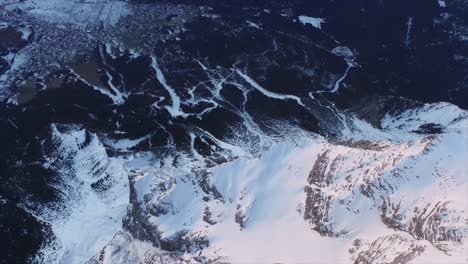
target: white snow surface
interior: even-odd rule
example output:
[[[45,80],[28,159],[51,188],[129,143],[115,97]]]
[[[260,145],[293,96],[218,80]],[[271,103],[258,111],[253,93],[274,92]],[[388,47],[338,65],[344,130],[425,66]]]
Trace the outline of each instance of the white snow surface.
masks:
[[[173,117],[181,116],[186,117],[187,115],[181,109],[181,101],[175,90],[168,84],[163,73],[160,68],[156,57],[152,55],[151,57],[152,61],[151,66],[155,71],[157,80],[161,83],[162,86],[166,89],[169,94],[171,98],[172,104],[172,106],[167,106],[165,107]]]
[[[340,88],[340,84],[345,80],[349,71],[353,66],[353,65],[348,63],[348,65],[342,77],[341,77],[336,81],[334,86],[332,90],[330,92],[334,93],[338,92],[339,88]]]
[[[468,112],[452,104],[443,102],[442,103],[432,104],[425,104],[424,107],[411,109],[397,116],[391,116],[387,114],[385,118],[382,120],[381,124],[384,129],[394,132],[407,133],[418,129],[421,125],[429,123],[438,124],[444,126],[446,129],[455,133],[466,133],[468,128],[466,120],[468,117]]]
[[[59,152],[72,158],[72,169],[64,173],[71,176],[69,184],[75,195],[69,197],[69,210],[65,212],[44,211],[40,216],[50,223],[58,239],[59,252],[45,249],[47,263],[80,263],[89,259],[98,260],[102,255],[103,263],[145,263],[150,260],[160,263],[193,263],[198,258],[236,263],[351,263],[364,256],[372,257],[373,263],[387,263],[404,256],[413,263],[462,263],[467,260],[468,211],[467,194],[468,112],[448,103],[435,103],[408,110],[395,116],[387,115],[382,121],[382,130],[376,129],[356,118],[346,121],[349,126],[341,141],[330,142],[323,137],[292,133],[290,137],[298,139],[274,143],[258,155],[248,155],[242,145],[232,146],[235,159],[206,169],[203,159],[193,148],[191,153],[178,153],[177,163],[172,162],[174,157],[158,157],[151,153],[137,153],[130,158],[108,157],[98,136],[92,134],[90,143],[80,148],[86,135],[84,130],[74,129],[69,132],[61,132],[53,128],[55,138],[61,142]],[[180,254],[165,251],[134,238],[120,226],[125,213],[129,195],[128,179],[136,192],[136,200],[149,224],[156,227],[162,239],[171,239],[181,234],[188,241],[201,238],[209,240],[209,246],[191,246]],[[421,126],[428,123],[439,124],[444,127],[443,133],[434,135],[413,133]],[[114,181],[109,190],[97,192],[89,186],[109,173]],[[125,150],[136,142],[109,142]],[[398,229],[393,228],[383,220],[384,215],[396,221]],[[199,181],[206,174],[206,183],[213,191],[205,191]],[[166,212],[159,215],[149,213],[148,208],[158,208]],[[414,229],[415,219],[425,219],[420,229]],[[446,231],[460,239],[445,241]],[[438,219],[435,224],[427,219]]]
[[[254,88],[266,96],[274,99],[278,99],[282,100],[289,99],[296,101],[299,105],[304,106],[304,105],[299,97],[297,96],[285,94],[281,94],[269,91],[261,86],[254,80],[246,74],[240,71],[241,70],[236,70],[236,73]]]
[[[325,23],[325,19],[323,18],[319,18],[302,15],[301,14],[298,18],[300,22],[304,25],[310,24],[312,26],[318,29],[321,29],[322,24]]]
[[[45,208],[39,213],[40,217],[50,224],[57,239],[53,244],[40,250],[44,253],[43,258],[37,260],[45,263],[83,263],[99,252],[122,227],[121,220],[125,214],[128,203],[129,195],[128,177],[123,165],[126,159],[122,158],[111,158],[107,156],[105,149],[96,135],[91,134],[91,141],[87,146],[81,147],[85,139],[85,130],[73,130],[61,133],[56,127],[52,125],[53,137],[59,144],[57,152],[62,157],[71,161],[70,167],[62,167],[63,177],[67,177],[63,186],[59,187],[66,190],[65,204],[58,209],[50,208]],[[99,181],[103,180],[111,187],[102,191],[96,191],[90,185]],[[57,162],[56,157],[50,157],[47,165]],[[111,179],[106,180],[107,174]]]
[[[236,263],[272,263],[276,262],[297,263],[307,262],[313,259],[319,259],[324,262],[332,263],[343,262],[346,256],[341,254],[336,254],[336,249],[344,246],[343,241],[322,237],[311,229],[307,222],[302,219],[298,211],[304,198],[303,190],[310,167],[311,158],[317,155],[320,150],[320,145],[311,142],[304,147],[298,147],[288,144],[280,144],[276,145],[256,159],[240,159],[221,165],[214,170],[213,175],[214,185],[226,201],[221,207],[217,204],[209,205],[218,216],[218,209],[220,216],[217,220],[221,223],[214,226],[209,237],[215,248],[219,248],[222,253],[228,256],[228,261]],[[239,204],[243,214],[247,216],[245,229],[240,229],[239,224],[235,222],[235,215],[238,210]]]
[[[407,24],[407,29],[405,39],[405,44],[408,48],[410,46],[411,42],[411,37],[413,25],[413,22],[414,18],[409,16]]]
[[[251,21],[247,20],[246,21],[246,22],[250,28],[251,27],[256,28],[256,29],[261,30],[262,28],[257,24]]]
[[[352,58],[356,55],[354,53],[349,47],[345,46],[336,46],[332,51],[332,53],[338,56],[348,58]]]
[[[196,182],[199,172],[192,168],[200,168],[200,157],[193,159],[186,155],[177,167],[168,162],[145,163],[143,158],[132,166],[136,175],[131,182],[137,191],[137,198],[143,208],[162,207],[168,212],[159,216],[148,215],[151,223],[158,228],[163,239],[171,238],[183,231],[187,233],[184,238],[205,237],[211,244],[202,250],[190,250],[172,263],[191,263],[195,255],[235,263],[351,263],[366,254],[373,257],[373,263],[386,263],[405,256],[413,263],[464,263],[467,258],[468,187],[466,166],[468,158],[467,112],[447,103],[436,103],[406,111],[396,116],[387,116],[382,122],[383,130],[371,129],[363,120],[349,122],[354,128],[348,131],[345,142],[329,142],[322,137],[305,138],[299,143],[276,143],[256,157],[243,156],[223,164],[207,169],[209,185],[216,189],[221,198],[205,193]],[[436,123],[445,126],[444,133],[437,135],[415,134],[413,130],[426,123]],[[398,231],[382,221],[382,206],[388,204],[387,215],[395,211]],[[323,175],[330,180],[308,181],[309,173],[324,161]],[[165,258],[167,253],[146,244],[140,255]],[[425,219],[439,219],[434,227],[427,222],[421,226],[421,234],[412,227],[416,218]],[[307,188],[313,191],[318,214],[308,212]],[[445,229],[460,236],[460,241],[443,241]],[[108,256],[108,263],[116,263],[124,256],[118,252]],[[124,244],[140,243],[125,234]],[[324,228],[330,230],[327,236],[316,231]],[[120,235],[109,244],[114,246],[124,235]],[[320,197],[331,199],[329,204],[322,204]],[[314,220],[321,215],[327,219],[318,223]],[[209,212],[210,224],[206,220],[206,212]]]
[[[128,5],[125,1],[115,0],[38,0],[27,0],[23,1],[12,1],[4,7],[11,10],[19,8],[31,15],[49,22],[58,23],[68,23],[80,26],[95,25],[102,22],[105,25],[114,25],[123,17],[129,14],[130,10]]]

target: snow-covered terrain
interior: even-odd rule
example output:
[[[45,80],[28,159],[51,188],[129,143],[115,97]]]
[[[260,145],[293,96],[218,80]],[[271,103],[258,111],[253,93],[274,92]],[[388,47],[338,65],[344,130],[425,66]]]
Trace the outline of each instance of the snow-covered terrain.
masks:
[[[304,25],[310,24],[312,26],[318,29],[321,29],[322,24],[325,22],[325,19],[321,18],[311,17],[302,15],[298,17],[300,23],[301,23]]]
[[[468,141],[468,113],[450,104],[440,103],[426,106],[383,119],[383,133],[401,133],[405,139],[396,141],[390,137],[375,141],[353,140],[330,142],[320,137],[303,139],[300,144],[278,143],[255,158],[242,157],[206,170],[197,169],[197,161],[185,162],[185,166],[174,167],[163,162],[138,162],[130,178],[134,197],[131,206],[139,206],[139,210],[132,209],[131,218],[138,216],[144,221],[147,231],[152,230],[159,241],[158,245],[171,245],[185,253],[181,255],[156,248],[141,242],[124,233],[118,234],[106,248],[94,260],[98,263],[119,263],[144,262],[148,259],[166,259],[166,263],[216,260],[234,263],[308,262],[312,259],[319,259],[324,263],[386,263],[400,261],[415,263],[462,263],[467,260],[466,247],[468,230],[466,226],[468,206],[466,196],[468,186],[466,169]],[[436,123],[445,127],[442,134],[418,134],[414,130],[427,123]],[[115,249],[120,243],[124,249]]]
[[[18,8],[31,15],[51,22],[63,24],[71,23],[81,26],[96,26],[100,23],[107,25],[112,25],[118,22],[120,18],[126,15],[130,12],[127,3],[124,1],[106,0],[88,0],[84,1],[78,0],[49,0],[45,1],[41,0],[28,0],[24,1],[12,1],[6,4],[6,10],[14,10]]]
[[[223,0],[179,1],[99,0],[16,0],[0,3],[0,240],[0,263],[293,263],[468,263],[468,113],[466,109],[466,27],[464,2],[460,0],[408,2],[402,0],[352,3],[348,1],[245,1],[238,5]]]
[[[62,181],[57,187],[63,189],[65,196],[59,208],[44,208],[39,211],[39,217],[45,221],[50,223],[57,240],[43,249],[42,256],[37,260],[44,263],[81,263],[89,259],[104,246],[114,235],[117,231],[121,230],[121,220],[126,211],[129,196],[128,179],[127,173],[123,166],[127,158],[109,158],[104,147],[96,135],[71,127],[69,131],[61,132],[53,125],[51,129],[51,141],[58,146],[47,160],[45,166],[56,167],[65,176]],[[46,140],[43,144],[51,144]]]

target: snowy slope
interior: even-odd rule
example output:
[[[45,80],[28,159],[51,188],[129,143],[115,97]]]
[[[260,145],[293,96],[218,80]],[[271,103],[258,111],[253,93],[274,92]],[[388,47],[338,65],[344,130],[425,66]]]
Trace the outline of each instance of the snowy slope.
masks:
[[[128,202],[129,193],[128,186],[128,177],[123,165],[126,159],[122,157],[116,158],[109,158],[104,147],[95,134],[91,134],[83,130],[78,130],[72,127],[61,133],[54,124],[51,129],[51,140],[57,147],[49,157],[45,166],[56,168],[64,177],[62,182],[58,183],[57,188],[62,189],[65,196],[61,204],[56,207],[45,207],[38,211],[39,217],[50,224],[56,238],[50,245],[46,246],[38,256],[38,261],[45,263],[82,263],[97,253],[121,228],[121,220],[125,213]],[[44,140],[45,148],[50,143]]]
[[[396,141],[389,135],[388,140],[331,142],[319,137],[304,139],[301,144],[283,143],[276,144],[256,158],[242,157],[206,170],[193,170],[197,162],[184,161],[185,167],[173,167],[163,162],[134,164],[131,179],[132,190],[135,194],[132,202],[132,213],[125,218],[131,234],[140,236],[142,231],[136,232],[135,218],[145,222],[144,227],[159,242],[152,245],[139,242],[126,233],[119,234],[101,253],[105,258],[93,258],[95,263],[116,263],[145,262],[145,258],[165,259],[166,263],[202,261],[224,261],[236,263],[307,262],[318,259],[325,263],[346,263],[355,261],[361,263],[385,263],[395,261],[421,263],[464,262],[468,258],[466,254],[468,207],[466,202],[467,184],[466,164],[467,140],[466,128],[468,124],[467,113],[450,104],[440,103],[405,112],[398,116],[387,116],[383,121],[384,133],[401,133],[407,139]],[[437,122],[444,126],[443,134],[419,134],[411,131],[428,122]],[[114,250],[119,242],[127,250]],[[447,111],[450,115],[437,114]]]

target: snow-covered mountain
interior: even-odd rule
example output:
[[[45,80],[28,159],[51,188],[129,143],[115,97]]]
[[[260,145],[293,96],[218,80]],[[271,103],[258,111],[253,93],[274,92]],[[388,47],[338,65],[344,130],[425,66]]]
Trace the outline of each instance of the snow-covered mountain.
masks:
[[[464,0],[440,1],[298,1],[197,1],[29,0],[0,3],[0,242],[0,263],[415,263],[468,263],[468,145],[467,26],[464,15],[468,7]]]
[[[382,122],[383,130],[377,131],[379,140],[352,140],[331,142],[321,137],[303,138],[302,142],[276,143],[256,157],[241,157],[206,169],[196,157],[173,164],[147,154],[126,163],[126,167],[130,172],[130,206],[124,219],[124,228],[89,263],[181,263],[204,262],[261,263],[281,262],[285,263],[312,262],[317,259],[324,263],[448,263],[462,263],[466,261],[467,209],[467,173],[463,166],[466,162],[468,113],[450,104],[434,104],[407,111],[397,116],[388,116]],[[434,122],[440,124],[445,132],[438,134],[421,134],[412,129]],[[400,136],[398,140],[393,139],[394,134]]]

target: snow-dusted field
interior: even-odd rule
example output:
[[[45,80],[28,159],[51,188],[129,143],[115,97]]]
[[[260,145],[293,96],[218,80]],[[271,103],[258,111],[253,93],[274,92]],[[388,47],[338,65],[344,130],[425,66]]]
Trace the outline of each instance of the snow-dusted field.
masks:
[[[24,1],[13,1],[5,6],[6,10],[14,10],[15,8],[19,8],[25,12],[40,19],[43,19],[49,22],[64,24],[71,23],[80,26],[98,26],[100,22],[105,25],[113,25],[117,23],[121,17],[122,17],[130,13],[129,8],[125,1],[105,0],[87,0],[83,1],[79,0],[28,0]]]

